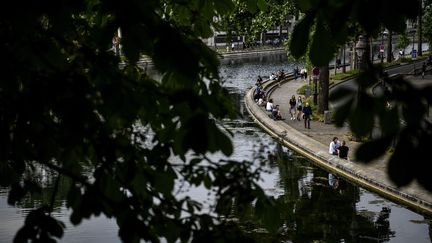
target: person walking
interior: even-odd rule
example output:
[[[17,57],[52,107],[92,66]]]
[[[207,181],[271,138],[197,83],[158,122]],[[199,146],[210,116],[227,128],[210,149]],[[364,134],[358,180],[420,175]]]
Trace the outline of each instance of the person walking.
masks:
[[[311,129],[310,128],[310,122],[312,114],[312,110],[308,102],[306,102],[306,104],[303,108],[304,121],[305,128]]]
[[[427,63],[423,62],[422,69],[422,78],[423,80],[425,75],[426,69],[426,64]]]
[[[303,102],[301,96],[298,96],[297,103],[297,110],[296,117],[299,122],[302,114],[302,112]]]
[[[289,100],[290,110],[289,109],[290,116],[290,120],[295,120],[296,116],[295,118],[296,110],[296,99],[294,95],[293,95],[291,99]]]

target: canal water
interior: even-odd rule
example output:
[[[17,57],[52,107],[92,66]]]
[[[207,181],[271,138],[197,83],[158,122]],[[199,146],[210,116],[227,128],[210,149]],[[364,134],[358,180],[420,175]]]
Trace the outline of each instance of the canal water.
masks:
[[[332,175],[314,166],[306,159],[279,145],[252,122],[245,111],[243,104],[243,97],[246,91],[253,86],[258,75],[267,76],[279,70],[291,71],[296,64],[288,65],[285,54],[257,58],[222,60],[221,74],[225,80],[224,85],[230,91],[239,112],[239,119],[224,121],[224,125],[233,133],[234,154],[229,158],[240,161],[246,160],[254,161],[256,166],[264,166],[266,172],[261,175],[262,179],[259,183],[268,195],[274,196],[284,213],[281,217],[281,230],[276,242],[420,242],[431,242],[431,220],[406,208],[340,179],[337,187],[329,185],[335,182]],[[65,179],[61,184],[54,215],[66,224],[65,236],[59,242],[119,242],[115,220],[109,219],[103,216],[91,218],[75,228],[69,222],[70,211],[65,207],[65,191],[68,183]],[[7,205],[7,190],[0,187],[0,242],[11,242],[16,231],[22,226],[25,216],[30,210],[49,198],[50,191],[48,179],[47,190],[39,197],[28,198],[14,207]],[[202,201],[208,199],[199,188],[186,191],[192,198]],[[251,227],[258,227],[253,221]],[[223,156],[215,154],[214,158]]]

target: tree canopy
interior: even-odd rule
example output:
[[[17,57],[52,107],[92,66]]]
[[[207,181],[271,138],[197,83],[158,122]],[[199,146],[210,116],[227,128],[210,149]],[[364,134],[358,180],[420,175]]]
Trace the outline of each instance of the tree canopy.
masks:
[[[368,162],[386,153],[391,146],[395,150],[391,155],[388,167],[389,177],[399,186],[404,186],[416,180],[428,190],[432,192],[432,182],[428,172],[430,155],[427,148],[431,148],[432,134],[432,124],[429,115],[429,105],[432,100],[432,86],[419,87],[414,85],[401,76],[390,77],[385,74],[382,66],[375,66],[368,60],[367,68],[357,78],[358,91],[345,88],[337,89],[330,98],[343,104],[337,108],[335,116],[337,125],[342,126],[346,121],[355,135],[359,137],[369,136],[375,127],[380,127],[380,135],[361,145],[357,151],[356,156],[359,160]],[[347,23],[355,23],[365,36],[374,36],[383,28],[399,33],[404,33],[407,20],[415,20],[419,13],[421,1],[389,1],[385,0],[373,1],[356,0],[352,1],[309,1],[299,1],[299,6],[304,15],[294,30],[289,50],[297,57],[304,55],[307,45],[311,42],[310,56],[313,64],[318,65],[326,64],[332,59],[337,45],[345,43],[352,33]],[[380,94],[374,94],[368,91],[381,79],[387,84],[385,91]],[[316,29],[310,38],[309,32],[312,28]]]
[[[239,205],[254,202],[269,206],[273,203],[256,184],[259,169],[252,170],[249,162],[223,161],[211,161],[205,154],[219,151],[229,156],[233,150],[229,134],[218,125],[218,119],[235,117],[227,91],[221,87],[218,69],[219,62],[216,54],[199,39],[211,36],[213,18],[230,13],[234,5],[232,1],[131,1],[126,4],[110,1],[85,0],[60,2],[46,1],[34,2],[13,2],[1,10],[0,25],[1,42],[0,49],[6,59],[1,68],[3,77],[0,83],[0,186],[9,188],[8,204],[14,205],[26,195],[40,192],[43,185],[37,178],[40,166],[49,169],[58,177],[69,177],[72,181],[67,192],[67,207],[72,209],[71,222],[77,224],[93,215],[103,214],[116,218],[121,239],[126,242],[157,241],[164,238],[170,242],[193,240],[198,241],[243,238],[234,226],[228,226],[219,217],[229,214],[233,202]],[[53,202],[29,212],[24,225],[15,236],[15,242],[24,242],[28,239],[38,242],[49,242],[63,235],[64,224],[51,215]],[[216,197],[211,212],[201,212],[201,204],[188,197],[175,197],[174,186],[178,180],[193,186],[203,185],[215,191]],[[162,77],[156,81],[136,64],[142,55],[149,57]],[[120,27],[122,35],[121,42],[125,56],[119,57],[109,50],[113,36]],[[264,7],[265,1],[246,1],[247,8],[252,12]],[[125,61],[125,68],[119,68],[122,57]],[[58,191],[53,190],[53,199]]]
[[[77,224],[93,215],[103,214],[116,218],[121,239],[126,242],[151,241],[194,241],[243,240],[247,237],[233,224],[228,224],[221,216],[229,216],[233,202],[238,206],[238,212],[247,213],[244,206],[253,202],[259,206],[255,213],[270,230],[275,230],[272,215],[278,215],[277,208],[265,210],[275,205],[275,200],[266,196],[256,183],[260,169],[252,170],[249,161],[238,162],[229,160],[211,161],[205,153],[220,151],[226,155],[233,153],[229,133],[218,126],[218,119],[235,117],[227,91],[220,85],[217,54],[200,40],[210,36],[216,21],[231,13],[239,2],[250,13],[265,10],[269,2],[263,0],[245,1],[219,0],[169,0],[129,1],[126,5],[111,1],[77,0],[69,1],[10,2],[0,10],[0,51],[6,59],[1,68],[3,77],[0,86],[0,186],[10,188],[8,202],[13,206],[26,195],[39,192],[43,184],[37,180],[38,167],[42,166],[53,171],[58,176],[72,179],[67,195],[67,206],[72,209],[71,222]],[[387,96],[373,97],[366,93],[357,96],[346,90],[338,91],[333,98],[349,97],[336,115],[339,124],[348,119],[357,135],[369,134],[377,118],[384,134],[360,148],[359,158],[369,160],[381,154],[396,137],[396,150],[390,162],[390,176],[401,186],[415,178],[432,191],[425,154],[431,142],[431,124],[425,117],[432,99],[430,88],[417,89],[399,77],[394,80],[384,77],[395,85]],[[311,40],[312,62],[317,65],[327,63],[333,56],[336,45],[344,43],[351,33],[345,22],[358,23],[367,34],[373,34],[382,25],[396,32],[404,30],[405,19],[416,17],[419,1],[362,0],[344,1],[305,0],[297,2],[304,16],[294,31],[290,50],[296,56],[304,55],[305,47]],[[15,238],[16,243],[31,240],[47,243],[63,236],[64,224],[52,217],[52,203],[31,211]],[[195,186],[202,185],[215,191],[216,197],[211,213],[202,213],[200,204],[188,197],[179,198],[174,195],[174,185],[179,180]],[[149,57],[162,77],[156,81],[137,65],[141,55]],[[116,56],[109,50],[113,35],[120,28],[122,35],[123,57]],[[370,65],[370,71],[360,75],[359,86],[370,86],[378,77],[376,68]],[[313,25],[317,30],[309,40],[309,31]],[[124,68],[118,68],[123,58],[125,62]],[[405,126],[399,123],[400,118],[404,118]],[[387,101],[393,105],[385,109]],[[173,162],[174,155],[180,159]]]

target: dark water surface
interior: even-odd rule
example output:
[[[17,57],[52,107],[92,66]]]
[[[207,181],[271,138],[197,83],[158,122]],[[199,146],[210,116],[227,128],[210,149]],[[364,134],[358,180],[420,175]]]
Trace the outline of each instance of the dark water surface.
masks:
[[[359,187],[340,180],[339,186],[335,189],[329,186],[329,174],[313,165],[305,158],[293,153],[288,149],[280,146],[270,137],[255,126],[245,113],[242,100],[246,90],[253,86],[255,78],[259,75],[266,76],[281,69],[290,72],[294,66],[288,65],[284,54],[270,57],[265,57],[243,61],[237,60],[225,61],[220,71],[225,80],[225,85],[230,91],[241,116],[236,120],[223,122],[234,133],[233,142],[235,149],[231,159],[257,161],[255,166],[259,166],[260,157],[268,161],[266,168],[268,172],[263,174],[260,184],[268,194],[276,197],[279,204],[283,209],[281,234],[277,241],[290,242],[424,242],[431,242],[431,220]],[[118,230],[115,221],[102,216],[85,221],[77,227],[72,226],[69,222],[70,211],[66,209],[62,188],[66,189],[68,183],[65,179],[60,185],[59,195],[56,205],[55,215],[66,224],[65,236],[59,242],[119,242],[117,235]],[[24,218],[28,211],[49,198],[51,194],[49,189],[38,198],[29,198],[15,207],[7,205],[7,189],[0,189],[0,242],[11,242],[16,231],[22,226]],[[203,188],[196,188],[188,190],[184,193],[199,201],[204,202],[209,199]],[[213,154],[213,158],[223,157],[218,154]],[[50,178],[48,174],[46,184],[50,184]]]

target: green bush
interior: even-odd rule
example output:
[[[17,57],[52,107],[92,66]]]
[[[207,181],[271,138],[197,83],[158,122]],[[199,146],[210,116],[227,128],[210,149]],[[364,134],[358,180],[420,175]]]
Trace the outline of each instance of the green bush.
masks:
[[[306,91],[308,88],[311,92],[311,87],[307,84],[304,85],[297,89],[297,94],[302,95],[306,95]]]
[[[347,78],[350,77],[357,75],[360,72],[357,70],[350,70],[352,71],[348,71],[344,73],[338,73],[330,76],[330,80],[342,80]]]
[[[412,61],[410,60],[412,59],[407,57],[403,57],[399,59],[401,63],[402,62],[406,62],[404,63],[409,62]]]

